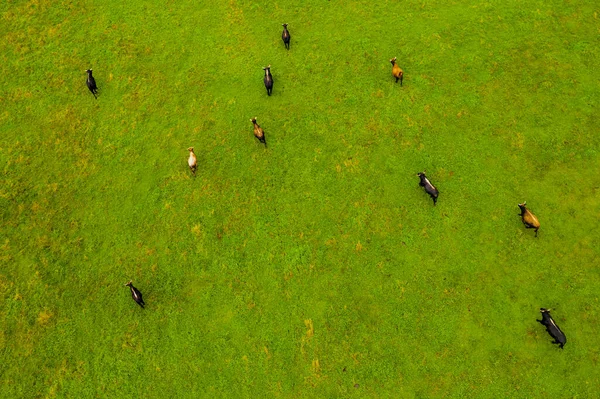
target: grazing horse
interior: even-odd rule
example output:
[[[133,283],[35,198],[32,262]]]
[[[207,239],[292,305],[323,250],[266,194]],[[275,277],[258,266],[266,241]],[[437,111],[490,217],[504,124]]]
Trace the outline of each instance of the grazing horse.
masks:
[[[132,285],[132,281],[131,281],[124,285],[130,287],[130,289],[133,300],[139,305],[143,308],[144,308],[145,303],[142,297],[142,295],[140,291]]]
[[[189,147],[188,149],[189,153],[188,164],[191,171],[194,176],[197,168],[197,160],[196,156],[194,152],[194,148],[193,147]]]
[[[524,224],[528,228],[533,228],[535,232],[535,236],[537,237],[539,228],[540,228],[540,224],[537,218],[526,206],[526,201],[523,203],[518,205],[521,211],[520,215]]]
[[[289,50],[290,46],[290,41],[291,37],[289,32],[287,28],[288,24],[286,23],[282,24],[283,28],[284,28],[282,34],[282,39],[287,50]]]
[[[265,149],[267,147],[266,138],[264,132],[264,131],[257,122],[257,117],[255,117],[250,120],[253,124],[254,130],[254,136],[261,142],[265,145]]]
[[[419,185],[423,187],[433,200],[435,206],[437,201],[437,200],[439,193],[439,192],[436,187],[432,185],[425,175],[425,172],[421,172],[423,173],[419,173],[416,175],[420,177],[420,181]]]
[[[95,79],[92,75],[92,69],[87,69],[89,70],[86,70],[88,76],[86,82],[87,86],[90,91],[94,96],[97,99],[98,90]]]
[[[553,319],[550,314],[550,309],[540,308],[540,312],[542,313],[542,320],[536,320],[546,327],[547,332],[549,333],[554,340],[553,343],[559,345],[562,350],[567,341],[565,334],[562,332]]]
[[[265,71],[264,79],[264,83],[268,94],[270,96],[272,92],[273,86],[273,78],[270,71],[270,65],[267,66],[262,69]]]
[[[390,61],[393,66],[392,70],[392,74],[396,79],[396,83],[397,83],[399,79],[402,87],[403,76],[403,72],[401,68],[397,65],[396,61],[396,57],[390,60]]]

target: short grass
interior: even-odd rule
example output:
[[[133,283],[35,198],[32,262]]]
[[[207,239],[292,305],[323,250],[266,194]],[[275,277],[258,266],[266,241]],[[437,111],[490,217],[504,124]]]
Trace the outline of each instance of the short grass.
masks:
[[[5,0],[0,5],[0,394],[4,398],[64,397],[99,398],[298,397],[483,398],[600,397],[600,299],[600,140],[598,116],[600,89],[600,6],[592,0],[550,1],[237,1]],[[563,351],[556,347],[536,319],[540,306],[555,308],[553,315],[570,340]],[[525,200],[542,223],[538,238],[521,224],[516,204]],[[418,185],[417,172],[425,170],[441,192],[436,208]],[[144,295],[148,308],[138,308],[123,285],[131,278]],[[86,90],[84,69],[92,68],[101,91],[98,101]],[[269,147],[265,149],[252,137],[251,116],[265,128]],[[405,73],[404,88],[393,82],[389,59],[396,56]],[[186,164],[188,146],[194,146],[199,159],[199,174],[192,178]],[[262,80],[265,65],[271,64],[275,82],[273,97],[267,97]],[[291,51],[286,51],[280,38],[282,22],[287,22],[292,35]]]

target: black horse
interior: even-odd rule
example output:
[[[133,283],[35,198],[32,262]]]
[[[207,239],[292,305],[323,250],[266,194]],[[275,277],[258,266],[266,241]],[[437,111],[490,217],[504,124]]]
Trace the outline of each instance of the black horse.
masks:
[[[87,86],[90,91],[94,96],[97,99],[98,90],[95,79],[92,75],[92,69],[87,69],[89,70],[86,70],[88,76],[86,82]]]
[[[288,49],[289,51],[290,45],[290,41],[291,37],[289,32],[287,28],[288,24],[286,23],[285,23],[281,25],[285,28],[284,29],[282,33],[282,39],[287,50]]]
[[[132,280],[125,285],[126,287],[127,285],[130,289],[133,300],[139,305],[143,308],[144,308],[145,303],[142,297],[142,293],[136,288],[132,285]]]
[[[264,82],[267,92],[268,95],[270,96],[272,92],[273,84],[273,78],[270,72],[270,65],[267,66],[262,69],[265,71]]]

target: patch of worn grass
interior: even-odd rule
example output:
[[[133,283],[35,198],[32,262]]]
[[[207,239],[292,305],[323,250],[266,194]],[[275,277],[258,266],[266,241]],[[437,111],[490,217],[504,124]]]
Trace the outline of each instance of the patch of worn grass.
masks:
[[[10,0],[0,5],[0,221],[0,397],[231,397],[594,397],[598,395],[598,236],[600,165],[597,113],[600,90],[598,8],[592,1],[509,2],[253,2],[120,2],[112,0]],[[559,351],[536,320],[540,306],[556,308],[553,314],[570,341]],[[542,224],[538,239],[519,222],[517,203],[526,200]],[[425,169],[442,194],[436,208],[418,185],[416,173]],[[148,307],[140,310],[123,286],[130,278],[143,293]],[[86,91],[84,70],[92,67],[101,92],[97,101]],[[396,55],[405,73],[404,88],[394,83],[388,60]],[[262,67],[271,64],[275,82],[272,98],[264,93]],[[257,115],[270,147],[255,142],[249,119]],[[197,178],[190,176],[186,163],[188,146],[194,146],[199,159]],[[290,23],[291,51],[286,51],[280,38],[280,23]]]

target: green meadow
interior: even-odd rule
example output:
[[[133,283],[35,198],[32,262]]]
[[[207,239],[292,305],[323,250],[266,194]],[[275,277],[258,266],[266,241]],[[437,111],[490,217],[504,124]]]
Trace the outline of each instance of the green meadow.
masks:
[[[600,5],[590,0],[325,1],[174,0],[5,0],[0,3],[0,398],[600,398],[600,120]],[[561,351],[538,322],[540,307],[548,307],[569,341]],[[524,201],[541,222],[538,238],[522,224],[517,204]],[[436,207],[418,183],[417,172],[424,171],[441,193]],[[254,138],[250,118],[256,116],[266,133],[267,149]],[[124,284],[130,280],[143,293],[147,308],[137,306]],[[389,60],[395,56],[404,72],[404,86],[394,83]],[[100,93],[96,101],[85,85],[87,68],[92,68]],[[273,96],[266,96],[262,67],[270,65],[274,80]],[[199,157],[195,178],[186,163],[190,145]],[[291,49],[287,52],[280,37],[283,22],[290,24]]]

